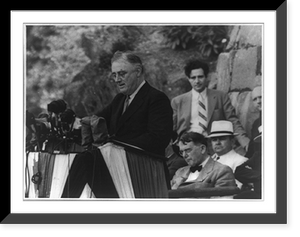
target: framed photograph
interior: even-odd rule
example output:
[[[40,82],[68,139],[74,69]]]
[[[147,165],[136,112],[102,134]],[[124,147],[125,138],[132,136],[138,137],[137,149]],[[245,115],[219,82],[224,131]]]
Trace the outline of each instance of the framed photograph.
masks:
[[[270,9],[139,10],[60,11],[11,11],[11,131],[10,162],[6,162],[10,174],[6,177],[10,182],[6,201],[8,209],[0,221],[4,224],[283,224],[287,223],[287,94],[287,2],[283,0],[281,4]],[[53,112],[66,101],[71,110],[75,114],[71,124],[73,141],[77,139],[75,128],[76,115],[81,118],[95,114],[109,103],[117,93],[115,86],[111,81],[122,76],[120,72],[114,73],[109,72],[112,54],[117,49],[127,49],[142,52],[146,67],[150,67],[154,74],[149,74],[149,84],[164,92],[170,99],[191,89],[185,78],[183,70],[185,61],[192,58],[200,57],[208,62],[210,68],[208,88],[221,90],[227,93],[246,132],[250,135],[252,125],[258,115],[253,108],[251,94],[258,85],[262,88],[262,128],[259,135],[263,145],[261,149],[262,159],[262,172],[261,193],[259,198],[170,198],[161,193],[155,198],[143,198],[143,188],[137,189],[138,184],[132,172],[133,166],[129,161],[130,151],[138,148],[120,141],[115,145],[125,147],[124,151],[112,151],[108,145],[100,151],[126,154],[129,170],[124,169],[119,160],[103,158],[104,163],[99,166],[104,174],[103,164],[112,172],[110,167],[119,163],[120,167],[118,182],[113,177],[111,182],[121,198],[95,198],[96,192],[91,184],[84,186],[84,191],[76,198],[70,198],[70,182],[75,156],[72,152],[63,152],[59,150],[62,143],[54,144],[51,155],[44,164],[36,161],[42,157],[33,149],[50,149],[48,132],[64,138],[71,133],[63,132],[71,128],[64,116],[50,121],[49,130],[42,114],[46,110]],[[39,115],[40,131],[45,131],[45,139],[28,150],[33,138],[28,138],[28,130],[35,129],[34,124],[29,124],[29,110],[34,116]],[[244,147],[240,141],[236,145],[242,154]],[[131,175],[131,181],[126,181],[126,171]],[[108,93],[99,93],[98,88],[104,88]],[[62,149],[67,149],[68,143],[63,143]],[[100,81],[101,76],[111,80]],[[148,186],[144,178],[142,184]],[[76,147],[79,153],[82,147]],[[44,180],[51,180],[50,185]]]

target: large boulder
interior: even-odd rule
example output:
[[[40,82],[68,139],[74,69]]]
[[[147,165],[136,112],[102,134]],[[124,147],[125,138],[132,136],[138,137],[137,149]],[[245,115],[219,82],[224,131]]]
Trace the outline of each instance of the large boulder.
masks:
[[[261,46],[257,47],[253,47],[244,49],[237,50],[235,54],[234,55],[232,66],[232,77],[231,81],[230,90],[233,90],[247,88],[253,89],[255,86],[255,80],[256,76],[261,74]]]

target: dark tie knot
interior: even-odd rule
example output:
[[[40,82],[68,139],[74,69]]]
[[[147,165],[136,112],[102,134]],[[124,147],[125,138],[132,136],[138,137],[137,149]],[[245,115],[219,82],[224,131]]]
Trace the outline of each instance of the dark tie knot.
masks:
[[[202,169],[202,165],[198,166],[190,167],[190,170],[193,174],[195,171],[199,171],[199,173]]]

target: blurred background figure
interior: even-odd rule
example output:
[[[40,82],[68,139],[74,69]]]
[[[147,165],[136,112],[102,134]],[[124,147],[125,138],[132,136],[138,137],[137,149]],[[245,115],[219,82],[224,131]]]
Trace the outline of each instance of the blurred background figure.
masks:
[[[252,97],[253,104],[257,111],[259,111],[259,116],[254,122],[252,126],[251,133],[251,141],[250,141],[248,150],[245,156],[249,158],[254,154],[255,150],[254,138],[255,138],[260,135],[262,131],[261,132],[262,126],[261,128],[262,122],[262,87],[260,86],[258,86],[254,88],[251,95]],[[260,131],[259,129],[260,127]]]

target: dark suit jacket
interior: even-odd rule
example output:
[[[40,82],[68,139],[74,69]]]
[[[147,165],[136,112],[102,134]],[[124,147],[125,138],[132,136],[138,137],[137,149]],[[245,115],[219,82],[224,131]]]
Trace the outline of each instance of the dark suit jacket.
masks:
[[[221,91],[215,90],[207,89],[207,99],[208,103],[207,108],[208,130],[208,134],[210,131],[212,122],[219,120],[227,120],[232,122],[235,133],[238,133],[237,138],[240,144],[244,147],[249,143],[249,139],[246,135],[245,131],[238,119],[235,112],[235,109],[232,105],[230,99],[227,94]],[[173,128],[180,137],[183,132],[190,130],[191,113],[192,95],[192,91],[183,94],[176,97],[172,99],[171,105],[173,109]]]
[[[146,82],[138,92],[123,115],[122,114],[125,99],[125,95],[121,93],[115,96],[112,102],[104,110],[97,114],[100,117],[105,118],[107,125],[109,135],[114,136],[117,140],[122,141],[141,148],[147,151],[165,156],[165,149],[171,140],[172,132],[172,109],[170,105],[170,101],[164,93],[152,87]]]

